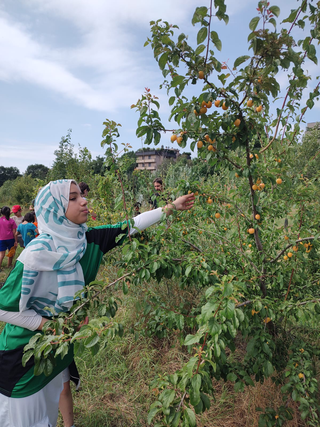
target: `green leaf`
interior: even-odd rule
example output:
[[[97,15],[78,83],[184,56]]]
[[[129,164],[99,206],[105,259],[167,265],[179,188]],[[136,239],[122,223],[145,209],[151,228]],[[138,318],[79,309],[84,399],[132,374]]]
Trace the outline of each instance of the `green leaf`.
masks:
[[[226,282],[224,286],[223,293],[222,295],[225,297],[227,297],[231,295],[233,291],[233,286],[231,282]]]
[[[230,382],[235,382],[238,378],[236,374],[232,373],[229,373],[227,376],[227,380],[232,381]]]
[[[199,45],[195,51],[196,56],[197,55],[201,55],[201,53],[205,50],[206,46],[202,44],[200,45]]]
[[[267,377],[271,376],[274,371],[273,367],[270,361],[266,361],[263,365],[264,372]]]
[[[276,27],[276,20],[274,18],[270,18],[269,21],[269,23],[273,25],[275,29]]]
[[[251,339],[248,343],[246,348],[247,352],[247,355],[250,356],[255,356],[257,352],[256,347],[255,348],[256,341],[255,339]]]
[[[54,365],[53,365],[52,361],[48,358],[44,360],[44,367],[43,371],[45,376],[49,376],[52,373]]]
[[[171,426],[173,427],[177,427],[179,426],[179,422],[181,417],[181,413],[180,411],[176,413],[174,418],[171,423]]]
[[[169,104],[170,106],[174,104],[176,97],[175,96],[171,96],[169,99]]]
[[[201,386],[201,376],[200,374],[196,374],[196,376],[195,374],[191,380],[191,384],[194,389],[199,391]]]
[[[279,17],[280,13],[280,8],[277,6],[270,6],[269,8],[270,12],[277,17]]]
[[[244,55],[239,57],[235,60],[234,64],[234,68],[235,68],[241,64],[246,61],[251,57],[247,55]]]
[[[289,16],[289,17],[284,20],[283,19],[283,23],[287,22],[292,23],[295,19],[297,15],[297,14],[300,9],[295,9],[297,10],[292,10]]]
[[[199,333],[194,335],[188,334],[186,337],[184,343],[184,345],[191,345],[199,342],[202,337],[202,333]]]
[[[23,354],[22,361],[22,365],[25,366],[28,361],[33,355],[33,350],[30,350],[28,351]]]
[[[213,31],[212,30],[210,34],[212,43],[214,44],[219,51],[221,51],[222,47],[222,45],[221,40],[220,40],[218,35],[217,32]]]
[[[148,424],[151,424],[152,419],[154,418],[156,414],[160,411],[161,408],[160,408],[155,407],[151,409],[148,414],[147,420]]]
[[[166,408],[168,408],[174,399],[175,395],[175,390],[169,389],[165,390],[164,390],[159,397],[159,400],[164,404],[162,405]]]
[[[193,16],[192,20],[192,24],[195,25],[197,23],[202,21],[205,16],[206,16],[208,11],[207,7],[201,6],[203,7],[197,7]]]
[[[124,279],[123,284],[123,286],[122,287],[124,295],[126,295],[128,292],[128,287],[126,282]]]
[[[67,342],[65,342],[61,345],[60,345],[55,353],[55,357],[57,357],[60,353],[61,355],[62,360],[68,352],[69,350],[69,346]]]
[[[166,53],[163,53],[159,59],[159,66],[162,71],[165,67],[168,60],[168,52],[164,52]]]
[[[210,409],[211,403],[210,405],[210,400],[207,395],[201,392],[200,395],[202,401],[204,405],[207,410]]]
[[[188,265],[188,267],[186,269],[185,273],[186,277],[188,277],[192,269],[192,265]]]
[[[224,310],[224,313],[227,318],[227,319],[231,319],[234,316],[235,306],[234,302],[230,300],[229,299]]]
[[[188,422],[190,427],[196,427],[196,420],[195,413],[189,408],[185,408],[184,412],[185,418],[186,418]]]
[[[95,331],[92,335],[85,339],[84,344],[86,348],[88,348],[92,347],[99,342],[100,338],[98,334]]]
[[[190,403],[194,406],[197,406],[201,400],[200,395],[200,394],[199,390],[195,389],[191,387],[189,390],[190,399]]]
[[[199,31],[197,35],[197,43],[198,45],[202,43],[206,38],[208,33],[207,27],[202,27]]]
[[[149,129],[150,129],[149,126],[140,126],[142,127],[138,127],[136,131],[136,135],[137,137],[141,137],[145,134],[146,134]]]
[[[251,31],[255,31],[256,28],[259,22],[260,18],[259,17],[256,17],[252,18],[252,19],[249,24],[249,28]]]

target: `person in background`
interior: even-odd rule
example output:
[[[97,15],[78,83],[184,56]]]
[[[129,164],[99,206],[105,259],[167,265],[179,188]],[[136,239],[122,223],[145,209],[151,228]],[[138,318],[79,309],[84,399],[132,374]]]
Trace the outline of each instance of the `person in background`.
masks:
[[[33,223],[36,227],[38,229],[38,224],[36,216],[34,211],[31,212],[34,214],[34,219]],[[34,237],[38,237],[39,235],[39,230],[38,230],[36,236]]]
[[[20,205],[14,205],[11,210],[12,213],[14,213],[14,217],[13,215],[12,218],[15,222],[17,226],[17,227],[22,223],[23,219],[22,213],[22,209]],[[18,244],[19,242],[20,247],[24,247],[24,243],[21,234],[18,234],[17,238]]]
[[[163,182],[161,178],[155,178],[153,182],[153,184],[155,192],[150,198],[149,201],[150,206],[150,210],[157,209],[158,207],[158,202],[161,196],[161,194],[163,191]]]
[[[38,233],[37,227],[33,224],[34,220],[34,213],[32,212],[28,212],[24,217],[24,218],[23,222],[19,225],[17,230],[22,236],[22,238],[24,243],[24,247],[26,247],[30,241],[34,239]]]
[[[140,202],[136,202],[134,205],[134,216],[140,215],[141,214],[140,210],[141,204]]]
[[[82,194],[83,198],[85,198],[87,201],[88,194],[90,190],[90,189],[87,183],[83,182],[81,182],[78,184]],[[93,220],[96,220],[97,215],[96,214],[93,210],[89,208],[89,211]]]
[[[9,250],[14,247],[16,248],[18,243],[17,242],[17,226],[14,220],[10,216],[10,208],[6,206],[1,208],[0,227],[0,269],[1,269],[3,258],[4,260],[5,253],[7,249]],[[8,269],[12,266],[13,255],[8,257]],[[13,254],[13,252],[10,253]]]

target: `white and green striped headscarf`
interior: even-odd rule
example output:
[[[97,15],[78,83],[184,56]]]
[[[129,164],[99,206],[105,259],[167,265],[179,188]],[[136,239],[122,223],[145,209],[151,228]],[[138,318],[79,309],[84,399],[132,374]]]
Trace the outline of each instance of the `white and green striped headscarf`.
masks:
[[[84,285],[83,271],[79,262],[85,252],[87,244],[85,234],[87,228],[86,224],[76,225],[66,218],[65,214],[68,208],[70,187],[72,180],[60,180],[51,182],[41,189],[35,200],[35,211],[40,235],[29,243],[18,259],[24,265],[20,304],[19,302],[20,311],[31,309],[44,316],[53,315],[44,307],[50,307],[57,313],[69,310],[73,303],[75,293],[82,289]]]

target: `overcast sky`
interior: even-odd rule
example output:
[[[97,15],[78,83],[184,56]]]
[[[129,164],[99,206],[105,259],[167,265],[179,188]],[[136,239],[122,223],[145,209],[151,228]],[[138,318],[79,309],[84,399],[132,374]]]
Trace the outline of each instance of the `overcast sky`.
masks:
[[[141,147],[141,141],[135,137],[136,123],[139,115],[129,108],[140,96],[146,87],[151,88],[152,93],[160,97],[162,115],[165,119],[169,110],[165,91],[160,91],[159,86],[162,82],[162,75],[154,58],[150,47],[142,47],[149,36],[149,22],[160,18],[179,25],[179,31],[189,35],[190,44],[195,38],[199,27],[192,27],[191,20],[195,7],[209,4],[209,1],[187,0],[121,0],[115,1],[97,0],[0,0],[0,91],[1,95],[0,112],[0,166],[17,166],[23,173],[29,164],[41,163],[51,167],[59,141],[72,128],[72,143],[89,149],[94,157],[105,154],[100,145],[103,121],[107,118],[122,124],[119,142],[131,143],[135,150]],[[219,60],[233,62],[236,57],[247,53],[248,23],[256,14],[257,2],[252,0],[227,0],[230,21],[227,27],[223,22],[214,21],[214,27],[222,41],[222,52],[216,54]],[[278,0],[274,3],[281,7],[281,18],[299,3],[294,0]],[[319,109],[319,105],[306,115],[306,122],[318,121]],[[163,145],[169,144],[170,134],[160,140]],[[310,66],[310,74],[316,72],[317,66]]]

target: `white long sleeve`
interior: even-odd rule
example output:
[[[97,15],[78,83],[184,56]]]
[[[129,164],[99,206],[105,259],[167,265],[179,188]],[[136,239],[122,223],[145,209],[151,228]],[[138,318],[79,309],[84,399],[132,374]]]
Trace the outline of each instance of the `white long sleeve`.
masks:
[[[0,321],[25,328],[34,331],[40,326],[42,320],[42,316],[38,314],[33,310],[28,310],[21,312],[13,312],[5,311],[0,309]]]
[[[130,228],[130,235],[132,235],[140,231],[142,231],[150,226],[155,224],[165,217],[165,214],[162,208],[156,208],[158,209],[151,210],[143,213],[133,218],[134,222],[134,228]]]

